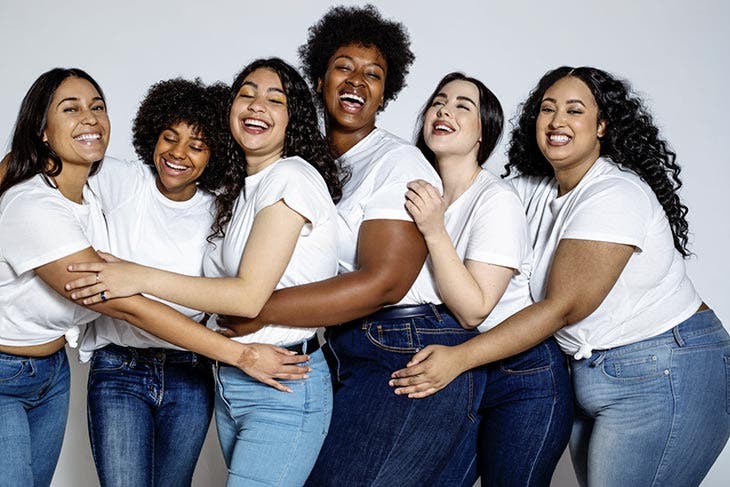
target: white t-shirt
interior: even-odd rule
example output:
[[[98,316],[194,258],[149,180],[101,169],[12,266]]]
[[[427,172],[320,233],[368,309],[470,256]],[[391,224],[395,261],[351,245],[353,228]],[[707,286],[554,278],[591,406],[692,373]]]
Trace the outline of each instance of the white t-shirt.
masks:
[[[231,219],[226,228],[224,239],[216,241],[216,247],[211,246],[204,262],[204,272],[207,277],[229,277],[238,275],[242,255],[256,216],[261,210],[283,200],[286,205],[304,217],[307,221],[302,230],[289,263],[276,287],[278,289],[305,284],[334,277],[337,272],[337,221],[335,208],[324,181],[314,167],[299,157],[289,157],[276,162],[253,175],[246,177],[244,187],[234,206]],[[300,342],[313,336],[317,328],[307,328],[270,325],[252,334],[233,339],[242,343],[266,343],[276,345],[285,345]]]
[[[337,204],[339,235],[339,261],[340,273],[351,272],[357,268],[357,244],[360,227],[364,220],[383,219],[413,221],[405,207],[405,194],[407,190],[407,183],[415,179],[422,179],[434,185],[441,191],[441,181],[435,171],[417,148],[384,130],[376,128],[338,159],[343,167],[351,171],[350,177],[344,185],[342,198]],[[420,304],[432,301],[423,298],[416,289],[433,287],[427,275],[419,275],[412,288],[398,304]]]
[[[599,158],[574,189],[557,198],[558,183],[554,178],[520,177],[512,180],[526,208],[534,252],[533,274],[530,285],[533,300],[544,300],[551,263],[560,239],[582,239],[631,245],[637,248],[614,286],[601,304],[591,315],[577,323],[563,328],[555,335],[562,349],[579,359],[589,357],[593,350],[602,350],[637,342],[667,331],[695,313],[701,301],[686,273],[683,258],[674,247],[671,229],[663,209],[649,186],[633,173],[621,170],[611,160]]]
[[[47,343],[65,335],[72,346],[76,342],[79,332],[78,326],[89,322],[98,317],[98,313],[77,305],[57,293],[36,275],[34,269],[82,250],[88,247],[103,248],[107,246],[106,229],[102,212],[95,195],[86,185],[83,189],[83,202],[78,204],[65,198],[59,191],[48,184],[43,176],[37,175],[8,189],[0,200],[0,295],[0,344],[8,346],[31,346]]]
[[[156,185],[156,174],[153,168],[140,161],[128,162],[107,157],[99,173],[89,179],[89,185],[99,196],[107,221],[110,244],[109,251],[117,257],[144,265],[186,275],[201,276],[204,256],[207,245],[206,237],[210,234],[215,211],[213,195],[198,189],[193,197],[185,201],[173,201],[162,195]],[[181,349],[122,320],[102,316],[85,329],[80,348],[80,358],[83,362],[89,359],[93,351],[110,343],[138,348],[159,347]],[[196,321],[200,321],[205,316],[202,312],[152,297],[146,296],[164,303]]]

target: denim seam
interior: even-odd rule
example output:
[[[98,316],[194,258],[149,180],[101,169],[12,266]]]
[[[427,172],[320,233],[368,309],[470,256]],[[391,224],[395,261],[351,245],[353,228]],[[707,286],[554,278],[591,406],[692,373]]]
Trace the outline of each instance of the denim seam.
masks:
[[[477,418],[473,411],[474,411],[474,393],[473,374],[471,370],[467,372],[469,391],[469,397],[467,409],[467,416],[471,422],[476,422]]]
[[[383,350],[399,353],[416,353],[419,351],[413,345],[413,340],[412,333],[409,333],[408,343],[411,345],[409,348],[401,347],[391,347],[383,344],[376,340],[372,335],[371,330],[369,326],[365,333],[365,334],[369,341],[376,347]],[[404,329],[396,331],[406,331],[405,327]],[[410,327],[406,328],[410,332]],[[380,331],[378,331],[379,337],[380,335]]]
[[[26,365],[26,360],[18,360],[19,363],[20,361],[20,367],[16,374],[10,377],[6,378],[0,378],[0,383],[7,382],[9,382],[18,378],[25,371]],[[6,361],[10,363],[10,360]]]
[[[675,384],[671,372],[668,375],[669,385],[672,396],[672,421],[668,436],[665,442],[661,458],[658,464],[657,469],[652,480],[651,486],[658,486],[663,484],[658,482],[660,479],[660,474],[666,467],[667,452],[673,445],[676,440],[675,430],[676,432],[677,408],[677,401]],[[671,370],[673,362],[672,357],[672,350],[670,350],[670,358],[669,369]]]
[[[542,437],[541,443],[536,455],[533,456],[533,460],[530,466],[530,471],[527,480],[527,485],[531,484],[532,479],[538,459],[542,453],[544,448],[546,439],[551,428],[554,416],[557,399],[557,393],[556,395],[557,386],[555,381],[555,377],[552,370],[550,370],[550,374],[553,392],[553,398],[546,428]],[[551,364],[552,362],[552,356],[551,358]]]

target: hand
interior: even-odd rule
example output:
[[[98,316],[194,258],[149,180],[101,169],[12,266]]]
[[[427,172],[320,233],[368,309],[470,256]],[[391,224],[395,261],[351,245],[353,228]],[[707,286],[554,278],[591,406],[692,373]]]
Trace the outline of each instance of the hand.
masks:
[[[230,338],[244,336],[258,331],[264,327],[264,324],[258,322],[257,318],[248,318],[226,315],[218,315],[216,324],[220,327],[219,333]]]
[[[415,180],[408,183],[407,187],[409,188],[406,194],[406,208],[413,218],[419,230],[426,237],[440,231],[444,231],[444,214],[446,209],[446,205],[444,200],[436,187],[423,180]]]
[[[296,380],[307,379],[311,367],[295,365],[309,360],[309,355],[297,355],[293,352],[281,347],[265,344],[252,343],[254,344],[242,344],[243,349],[236,365],[241,370],[248,375],[265,384],[284,392],[293,392],[290,388],[280,383],[274,379]]]
[[[433,394],[445,387],[464,371],[458,352],[455,348],[441,345],[430,345],[414,355],[406,367],[393,373],[389,385],[396,388],[394,392],[399,395],[406,395],[410,398],[423,398]]]
[[[98,254],[106,263],[96,262],[72,264],[67,267],[69,272],[91,272],[95,273],[66,283],[64,287],[68,291],[73,291],[70,295],[71,299],[85,305],[98,303],[107,299],[131,296],[142,292],[140,284],[145,281],[145,267],[137,264],[119,259],[111,254],[97,251]],[[103,299],[101,293],[104,292]]]

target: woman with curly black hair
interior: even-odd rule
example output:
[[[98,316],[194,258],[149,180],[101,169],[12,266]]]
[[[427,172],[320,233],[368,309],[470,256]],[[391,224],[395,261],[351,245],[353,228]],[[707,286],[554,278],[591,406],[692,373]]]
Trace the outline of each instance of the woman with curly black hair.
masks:
[[[508,170],[521,173],[514,184],[525,205],[534,247],[534,268],[530,286],[534,303],[470,342],[454,348],[428,348],[416,355],[419,364],[400,373],[407,393],[439,386],[424,379],[434,371],[448,369],[450,374],[519,353],[553,334],[569,358],[578,409],[570,443],[574,466],[581,485],[699,485],[730,436],[730,417],[727,413],[727,361],[730,354],[730,338],[717,317],[700,299],[685,272],[683,257],[688,255],[686,209],[679,199],[679,166],[640,100],[632,94],[628,84],[599,69],[562,67],[545,74],[524,104],[510,144]]]
[[[133,142],[140,161],[127,162],[106,158],[99,174],[88,181],[99,197],[106,217],[110,240],[109,250],[118,257],[191,275],[202,275],[204,256],[215,210],[212,190],[216,188],[225,170],[228,129],[223,114],[229,95],[229,88],[222,84],[206,87],[199,80],[191,81],[178,78],[160,82],[152,86],[139,107],[133,126]],[[91,362],[87,391],[89,429],[93,455],[101,485],[183,485],[191,483],[198,456],[207,432],[213,408],[213,381],[208,362],[205,358],[164,341],[119,319],[103,316],[86,329],[80,345],[80,359]],[[204,313],[193,309],[166,303],[197,322],[203,321]]]
[[[215,228],[223,237],[214,240],[204,264],[205,279],[123,262],[83,267],[104,274],[102,285],[107,297],[127,296],[141,291],[195,309],[232,316],[255,317],[274,290],[334,277],[337,270],[337,217],[332,198],[338,198],[341,190],[339,171],[319,130],[316,109],[308,85],[295,69],[276,57],[252,62],[235,79],[231,91],[228,123],[236,145],[229,146],[225,180],[219,191]],[[310,359],[302,369],[309,373],[306,381],[267,382],[293,394],[276,393],[253,377],[223,365],[215,367],[217,431],[229,472],[228,485],[302,485],[311,470],[329,426],[331,407],[331,380],[314,328],[272,326],[234,340],[244,343],[264,343],[284,347],[291,352],[307,353]],[[95,293],[86,303],[99,300],[97,283],[93,285],[80,293]]]

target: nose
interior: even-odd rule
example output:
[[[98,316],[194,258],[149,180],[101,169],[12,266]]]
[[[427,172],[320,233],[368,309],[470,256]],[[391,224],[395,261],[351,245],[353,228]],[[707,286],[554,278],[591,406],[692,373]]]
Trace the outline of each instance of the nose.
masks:
[[[184,159],[185,155],[185,144],[182,140],[173,144],[173,145],[168,152],[173,158],[179,160]]]
[[[451,116],[451,112],[447,105],[445,104],[441,104],[437,112],[437,116],[441,117],[444,116]]]
[[[248,106],[249,111],[255,112],[258,113],[263,112],[265,108],[263,107],[265,106],[262,99],[258,96],[252,98]]]
[[[87,108],[84,112],[83,123],[90,125],[96,125],[98,122],[98,116],[97,112]]]
[[[549,121],[550,128],[557,128],[565,126],[565,112],[561,110],[556,110],[552,115]]]
[[[365,84],[362,73],[357,70],[356,70],[351,73],[351,75],[347,78],[346,83],[354,87],[357,87],[362,86]]]

